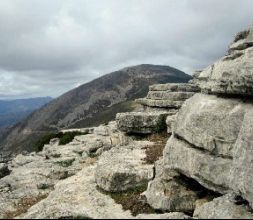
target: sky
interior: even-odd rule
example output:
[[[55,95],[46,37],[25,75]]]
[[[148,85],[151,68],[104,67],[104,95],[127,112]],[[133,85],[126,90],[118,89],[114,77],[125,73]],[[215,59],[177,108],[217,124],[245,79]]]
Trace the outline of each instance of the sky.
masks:
[[[129,66],[147,63],[173,66],[191,75],[197,69],[201,69],[214,62],[225,54],[228,46],[237,32],[241,31],[253,23],[253,0],[247,0],[115,0],[0,0],[0,99],[10,99],[49,96],[56,97],[78,86],[110,72]]]

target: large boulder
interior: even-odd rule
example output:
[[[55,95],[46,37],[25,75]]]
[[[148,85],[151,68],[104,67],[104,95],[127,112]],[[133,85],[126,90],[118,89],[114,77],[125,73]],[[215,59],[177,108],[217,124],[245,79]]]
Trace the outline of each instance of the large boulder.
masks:
[[[253,52],[253,24],[250,28],[242,32],[237,35],[234,41],[229,48],[228,54],[220,60],[214,64],[208,67],[200,73],[198,77],[200,86],[203,91],[210,93],[219,94],[246,95],[253,96],[253,64],[252,60]]]
[[[207,151],[214,155],[232,158],[234,146],[239,134],[242,125],[245,112],[252,107],[252,105],[243,103],[240,99],[229,99],[219,98],[213,95],[197,94],[195,96],[188,100],[186,102],[180,110],[175,123],[174,124],[174,129],[175,135],[183,139],[191,144],[196,148],[202,149]]]
[[[205,151],[202,151],[198,149],[192,148],[192,145],[182,140],[180,140],[172,136],[168,142],[164,151],[164,163],[165,169],[170,169],[175,170],[189,177],[194,179],[200,183],[200,184],[209,189],[218,192],[225,193],[229,191],[229,177],[230,171],[232,164],[232,160],[228,158],[217,157]]]
[[[160,132],[166,129],[166,117],[170,114],[166,112],[152,112],[148,113],[138,112],[130,112],[128,113],[118,113],[116,117],[116,119],[119,130],[127,133],[134,134],[149,134],[153,133]]]
[[[198,198],[197,193],[191,190],[174,179],[168,180],[164,180],[161,178],[157,178],[155,179],[149,183],[148,189],[145,193],[149,205],[156,210],[159,210],[163,212],[191,212],[195,209],[195,205],[196,201]]]
[[[148,142],[142,142],[134,142],[126,146],[121,146],[113,148],[109,151],[102,154],[99,159],[95,174],[96,178],[96,182],[99,187],[104,190],[110,192],[120,192],[135,188],[141,186],[146,185],[154,176],[154,166],[152,165],[146,164],[144,160],[146,156],[145,148],[152,143]]]
[[[252,219],[253,215],[251,211],[247,206],[243,204],[237,203],[236,198],[234,195],[229,194],[219,198],[215,199],[211,202],[205,204],[197,208],[196,209],[194,213],[194,217],[198,219]]]

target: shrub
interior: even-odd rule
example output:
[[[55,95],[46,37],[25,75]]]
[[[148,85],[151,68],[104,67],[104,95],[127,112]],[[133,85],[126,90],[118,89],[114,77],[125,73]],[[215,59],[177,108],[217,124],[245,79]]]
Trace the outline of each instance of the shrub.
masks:
[[[71,142],[72,142],[75,137],[76,136],[85,135],[88,133],[76,131],[72,131],[74,132],[70,132],[62,133],[63,132],[57,133],[51,133],[44,136],[36,143],[35,148],[36,150],[37,148],[37,152],[42,151],[44,147],[44,145],[46,145],[50,143],[50,139],[51,140],[55,138],[59,138],[59,145],[65,145]]]

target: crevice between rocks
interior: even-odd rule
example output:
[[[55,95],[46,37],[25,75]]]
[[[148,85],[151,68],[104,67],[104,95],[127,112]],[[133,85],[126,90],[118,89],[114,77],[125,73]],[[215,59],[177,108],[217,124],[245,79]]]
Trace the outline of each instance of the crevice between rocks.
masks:
[[[227,160],[231,160],[234,158],[231,156],[227,156],[219,154],[214,154],[215,150],[212,152],[211,152],[207,150],[197,146],[193,144],[186,140],[182,137],[177,134],[174,133],[174,137],[180,141],[184,142],[185,144],[186,142],[186,147],[190,148],[187,146],[189,145],[191,149],[192,148],[202,153],[202,154],[206,154],[212,156],[212,157],[221,158]]]

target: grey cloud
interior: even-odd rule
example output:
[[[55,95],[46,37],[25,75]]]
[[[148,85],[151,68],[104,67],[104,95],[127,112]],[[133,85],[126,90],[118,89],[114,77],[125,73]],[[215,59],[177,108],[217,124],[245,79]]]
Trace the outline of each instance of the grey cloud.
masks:
[[[252,16],[253,0],[204,0],[103,0],[43,0],[9,0],[0,2],[0,98],[12,98],[50,95],[57,96],[68,90],[108,72],[130,65],[149,63],[170,65],[190,73],[195,69],[200,69],[213,62],[224,54],[229,43],[233,39],[233,35],[253,22]]]

